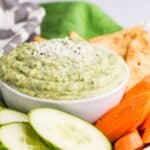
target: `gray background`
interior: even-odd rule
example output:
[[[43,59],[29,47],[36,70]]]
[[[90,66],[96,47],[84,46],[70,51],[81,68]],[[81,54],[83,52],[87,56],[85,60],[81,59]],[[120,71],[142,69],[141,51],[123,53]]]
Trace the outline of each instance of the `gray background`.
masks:
[[[137,24],[146,23],[146,24],[150,22],[150,0],[89,0],[89,1],[98,3],[101,7],[108,14],[113,17],[113,19],[117,21],[121,25],[125,27],[129,27]],[[31,1],[38,2],[53,1],[51,0],[33,0]]]

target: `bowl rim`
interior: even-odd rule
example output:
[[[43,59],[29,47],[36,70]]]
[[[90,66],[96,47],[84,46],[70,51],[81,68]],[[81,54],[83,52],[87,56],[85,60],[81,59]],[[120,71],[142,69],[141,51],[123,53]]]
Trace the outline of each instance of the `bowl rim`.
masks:
[[[33,101],[40,102],[50,103],[57,104],[63,104],[78,103],[90,102],[91,101],[104,98],[105,97],[112,95],[112,94],[117,92],[121,87],[126,86],[127,80],[128,82],[129,76],[130,74],[129,69],[125,61],[123,60],[124,62],[126,73],[124,80],[122,80],[122,82],[117,86],[109,91],[105,91],[107,92],[100,94],[102,95],[98,95],[91,97],[78,99],[66,100],[60,100],[54,99],[56,100],[52,99],[40,98],[32,96],[29,95],[21,92],[17,90],[1,80],[0,81],[0,87],[2,88],[3,86],[14,93],[18,95]],[[1,90],[1,92],[3,96],[3,92]]]

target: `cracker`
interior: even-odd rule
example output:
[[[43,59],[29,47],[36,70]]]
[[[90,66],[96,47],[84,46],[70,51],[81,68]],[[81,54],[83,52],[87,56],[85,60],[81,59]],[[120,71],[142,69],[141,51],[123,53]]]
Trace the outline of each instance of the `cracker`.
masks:
[[[143,27],[141,26],[138,26],[128,29],[123,30],[119,32],[114,33],[114,34],[102,36],[91,39],[89,39],[90,44],[91,43],[94,43],[98,45],[103,45],[115,51],[123,57],[125,58],[126,56],[127,51],[129,46],[131,42],[137,35],[142,33],[143,31]]]
[[[126,55],[126,61],[129,67],[130,71],[130,78],[128,84],[128,89],[129,89],[135,85],[135,84],[139,82],[146,76],[150,74],[150,42],[150,38],[144,38],[146,37],[150,37],[148,32],[142,32],[144,33],[138,36],[131,42],[130,46]]]

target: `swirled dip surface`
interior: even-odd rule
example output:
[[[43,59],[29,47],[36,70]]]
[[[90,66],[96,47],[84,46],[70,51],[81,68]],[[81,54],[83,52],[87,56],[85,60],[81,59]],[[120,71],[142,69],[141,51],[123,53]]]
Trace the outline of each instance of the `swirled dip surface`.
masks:
[[[119,85],[122,81],[126,72],[125,65],[121,57],[114,54],[108,52],[104,50],[95,48],[86,42],[73,41],[66,38],[64,39],[55,39],[48,41],[40,43],[26,43],[21,45],[17,47],[8,54],[0,58],[0,79],[8,84],[12,87],[21,92],[33,96],[41,98],[46,98],[56,100],[69,100],[80,99],[100,95],[106,92],[111,90]]]

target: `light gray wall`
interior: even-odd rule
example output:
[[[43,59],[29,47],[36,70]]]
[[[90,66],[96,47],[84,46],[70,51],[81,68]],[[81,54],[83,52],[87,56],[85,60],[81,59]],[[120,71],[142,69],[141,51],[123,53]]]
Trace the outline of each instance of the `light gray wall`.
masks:
[[[150,22],[150,0],[89,0],[89,1],[98,3],[101,7],[104,10],[118,22],[123,26],[125,27],[129,27],[133,25],[135,25],[141,23],[146,23]],[[53,1],[51,0],[33,0],[31,1],[38,2]]]

